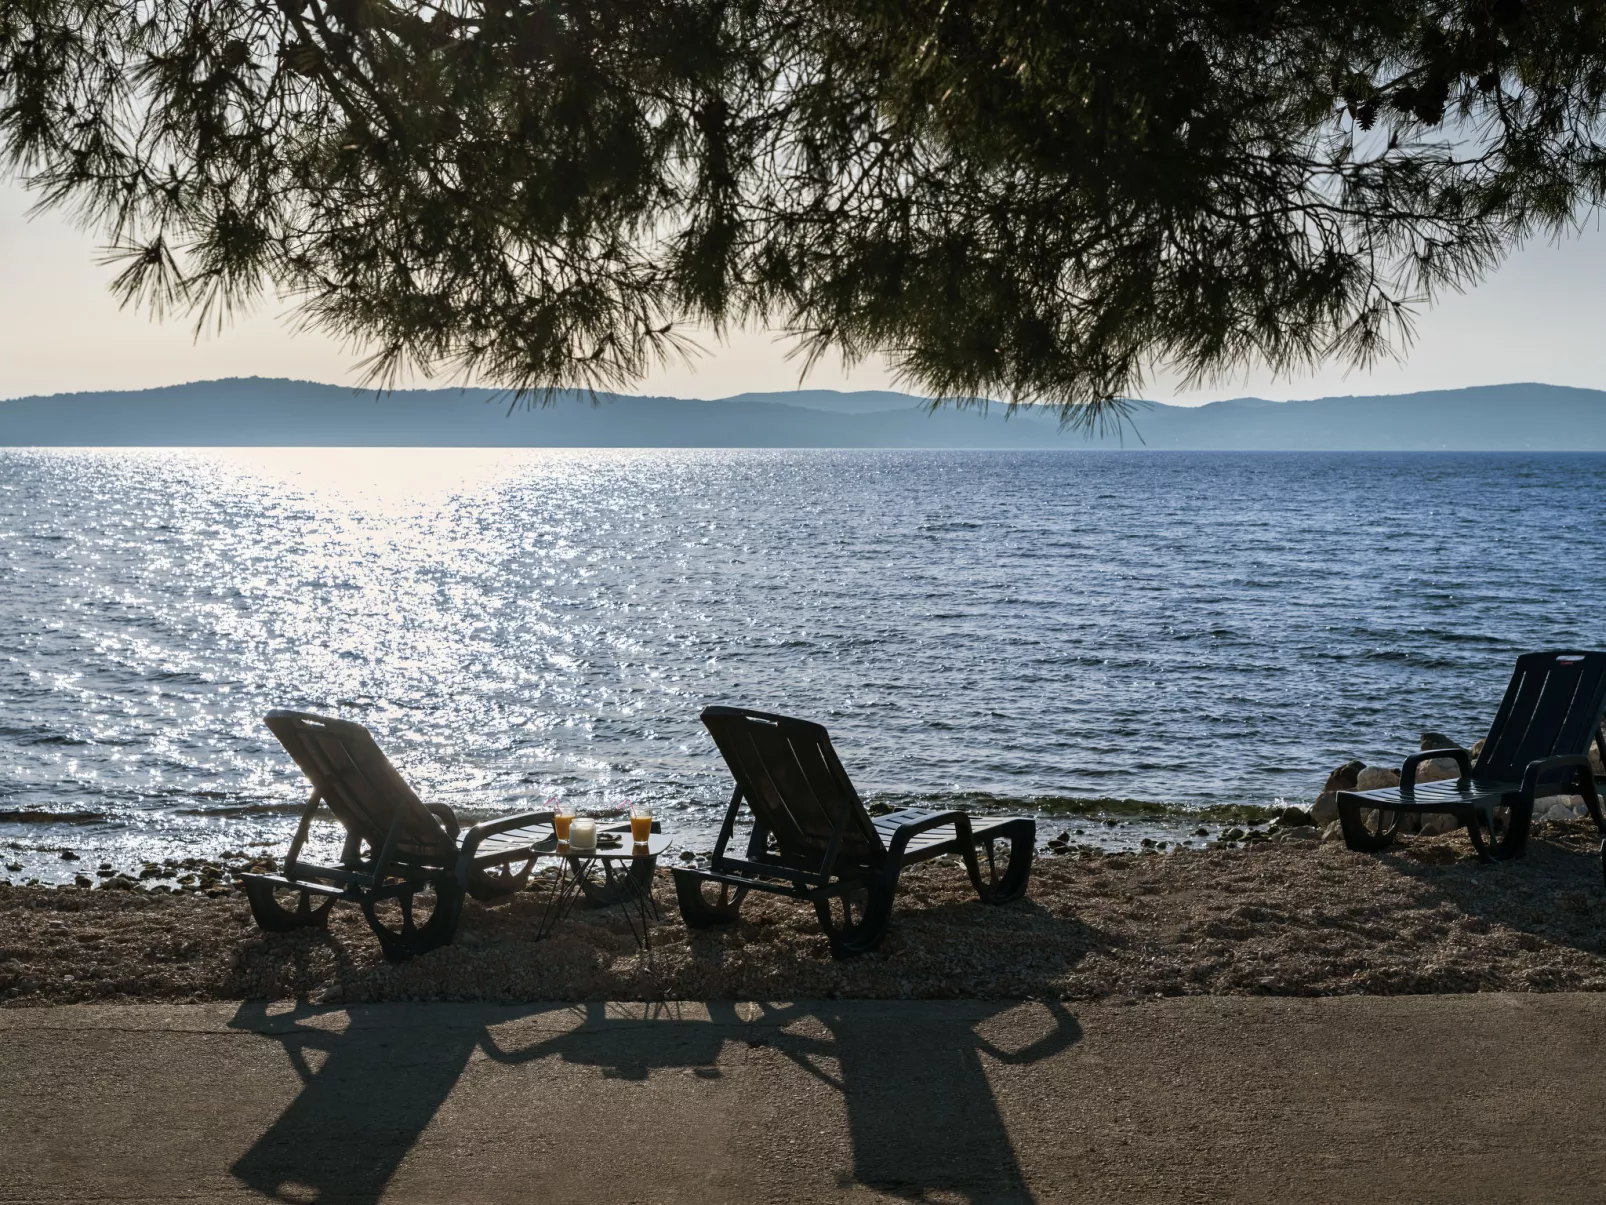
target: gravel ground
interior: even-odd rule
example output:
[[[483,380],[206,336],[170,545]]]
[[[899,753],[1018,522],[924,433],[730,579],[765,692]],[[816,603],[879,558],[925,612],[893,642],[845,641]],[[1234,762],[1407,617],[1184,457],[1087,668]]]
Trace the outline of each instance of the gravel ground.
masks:
[[[834,961],[807,905],[751,896],[736,928],[689,934],[679,920],[668,875],[660,873],[656,891],[665,914],[650,953],[640,953],[617,912],[575,912],[543,943],[528,939],[543,901],[533,890],[491,907],[469,902],[456,944],[400,966],[388,965],[356,908],[339,907],[328,929],[272,937],[258,933],[239,890],[214,877],[189,892],[0,886],[0,1002],[13,1007],[73,1002],[291,998],[330,1003],[381,1000],[551,1000],[1028,997],[1080,1000],[1190,994],[1379,994],[1606,989],[1606,902],[1595,834],[1585,822],[1540,823],[1526,859],[1496,866],[1478,865],[1463,834],[1407,838],[1382,857],[1351,853],[1338,842],[1286,838],[1241,847],[1136,855],[1079,850],[1039,857],[1028,899],[996,909],[977,904],[958,863],[922,865],[906,873],[891,931],[881,952],[850,961]]]

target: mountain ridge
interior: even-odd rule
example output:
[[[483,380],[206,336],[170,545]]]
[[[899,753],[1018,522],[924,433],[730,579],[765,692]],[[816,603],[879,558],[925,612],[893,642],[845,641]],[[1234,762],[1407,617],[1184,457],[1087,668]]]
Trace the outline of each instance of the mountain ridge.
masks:
[[[1061,428],[1054,413],[1025,409],[1009,414],[1001,407],[930,410],[927,399],[892,391],[800,390],[706,399],[561,391],[547,408],[511,407],[506,391],[461,388],[400,390],[385,394],[311,382],[247,376],[140,390],[61,393],[0,401],[0,446],[351,446],[925,448],[1333,451],[1606,451],[1606,392],[1531,382],[1387,395],[1350,395],[1282,402],[1243,396],[1190,407],[1134,401],[1129,422],[1099,438]]]

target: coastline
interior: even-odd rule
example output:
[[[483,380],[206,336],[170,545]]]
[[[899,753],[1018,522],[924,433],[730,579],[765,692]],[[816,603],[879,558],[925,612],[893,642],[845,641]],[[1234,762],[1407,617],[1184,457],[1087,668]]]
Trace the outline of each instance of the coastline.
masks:
[[[1463,833],[1408,837],[1382,856],[1351,853],[1341,843],[1284,837],[1236,848],[1108,855],[1084,847],[1038,858],[1028,899],[998,909],[979,905],[958,864],[915,867],[905,876],[887,943],[873,956],[832,961],[811,910],[787,900],[751,897],[734,929],[689,934],[679,919],[668,874],[660,870],[655,895],[664,914],[650,953],[639,952],[618,912],[575,912],[544,943],[529,940],[543,899],[529,890],[493,907],[469,903],[455,944],[399,966],[388,965],[356,909],[339,907],[329,930],[270,937],[257,931],[239,889],[221,881],[209,893],[0,886],[0,1006],[267,999],[339,1004],[402,1000],[477,1001],[859,998],[868,999],[1019,998],[1110,1002],[1168,996],[1309,996],[1606,990],[1606,906],[1595,834],[1587,821],[1538,822],[1526,858],[1489,867],[1478,864]]]

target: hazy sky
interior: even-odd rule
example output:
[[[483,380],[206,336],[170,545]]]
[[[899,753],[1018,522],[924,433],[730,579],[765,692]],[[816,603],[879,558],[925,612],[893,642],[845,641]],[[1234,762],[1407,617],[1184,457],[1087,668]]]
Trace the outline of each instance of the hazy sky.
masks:
[[[79,390],[137,388],[227,376],[276,376],[355,384],[358,354],[316,334],[292,334],[282,308],[269,307],[197,340],[183,318],[157,324],[141,313],[120,310],[106,288],[112,271],[98,265],[97,241],[53,214],[28,220],[29,197],[20,188],[0,184],[0,398]],[[1389,363],[1363,374],[1331,366],[1312,376],[1274,380],[1262,372],[1186,393],[1164,378],[1150,383],[1148,398],[1190,404],[1246,394],[1283,399],[1341,394],[1399,392],[1526,380],[1606,389],[1606,236],[1595,226],[1561,243],[1528,245],[1474,292],[1446,299],[1418,320],[1418,337],[1404,364]],[[691,368],[678,365],[653,373],[636,392],[704,397],[798,387],[798,366],[785,357],[789,344],[766,332],[746,332],[722,346],[704,340],[710,352]],[[867,362],[846,375],[834,359],[820,365],[805,383],[814,388],[894,388],[884,364]]]

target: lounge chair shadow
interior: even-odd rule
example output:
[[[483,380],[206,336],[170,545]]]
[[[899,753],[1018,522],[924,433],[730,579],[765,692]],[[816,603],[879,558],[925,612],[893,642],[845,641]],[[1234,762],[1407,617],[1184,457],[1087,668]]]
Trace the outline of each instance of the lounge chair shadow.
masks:
[[[378,1201],[401,1163],[453,1089],[474,1052],[486,1038],[486,1027],[470,1023],[432,1028],[428,1044],[402,1043],[387,1014],[399,1006],[354,1006],[346,1009],[300,1006],[290,1013],[270,1015],[265,1001],[243,1002],[229,1025],[277,1038],[304,1085],[293,1101],[230,1170],[244,1185],[266,1196],[303,1205],[366,1205]]]
[[[1078,1021],[1058,1002],[1033,1005],[1048,1023],[1019,1049],[1003,1049],[978,1030],[1017,1006],[1014,1002],[945,1002],[891,1004],[824,1002],[761,1006],[756,1024],[744,1023],[732,1001],[711,1003],[707,1020],[679,1017],[672,1006],[641,1005],[642,1016],[611,1017],[605,1004],[588,1005],[586,1025],[515,1051],[486,1045],[488,1057],[510,1064],[556,1056],[573,1063],[598,1066],[606,1077],[644,1079],[655,1068],[682,1068],[717,1077],[722,1053],[733,1036],[746,1032],[749,1046],[766,1046],[842,1096],[851,1144],[851,1171],[842,1179],[907,1199],[953,1198],[1004,1205],[1035,1205],[987,1074],[986,1059],[1018,1065],[1030,1064],[1067,1049],[1082,1038]]]
[[[959,1199],[992,1205],[1033,1205],[1035,1198],[1027,1185],[1004,1117],[987,1076],[986,1058],[1017,1065],[1031,1064],[1068,1048],[1082,1038],[1077,1019],[1057,1002],[1038,1005],[1052,1024],[1022,1049],[1001,1049],[979,1032],[987,1021],[1017,1006],[995,1001],[982,1012],[960,1010],[890,1026],[856,1010],[827,1002],[813,1012],[830,1039],[784,1031],[773,1042],[778,1051],[842,1093],[852,1144],[852,1182],[909,1200]],[[835,1076],[821,1066],[821,1059],[835,1062]]]

